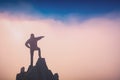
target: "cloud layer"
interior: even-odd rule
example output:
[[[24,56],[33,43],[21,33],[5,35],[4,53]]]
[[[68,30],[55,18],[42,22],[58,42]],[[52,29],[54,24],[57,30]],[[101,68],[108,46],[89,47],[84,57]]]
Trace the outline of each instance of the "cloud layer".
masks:
[[[13,15],[6,13],[1,13],[0,16],[0,32],[1,40],[0,45],[1,43],[0,50],[0,60],[1,58],[0,65],[1,74],[0,79],[3,80],[14,80],[17,72],[18,74],[20,67],[24,66],[27,68],[29,64],[29,49],[27,49],[24,45],[25,41],[28,39],[30,34],[33,33],[37,36],[42,35],[46,36],[43,40],[39,41],[38,45],[39,45],[42,51],[42,56],[46,58],[46,61],[50,69],[54,72],[58,72],[60,75],[60,80],[72,80],[89,79],[87,80],[94,79],[111,79],[116,80],[119,78],[120,70],[120,58],[119,60],[120,52],[120,20],[120,16],[117,16],[119,15],[113,17],[114,14],[107,15],[99,17],[90,18],[86,20],[82,21],[80,19],[73,16],[68,17],[67,19],[63,21],[59,20],[55,20],[54,18],[36,18],[25,15]],[[35,60],[37,60],[37,52],[35,52]]]

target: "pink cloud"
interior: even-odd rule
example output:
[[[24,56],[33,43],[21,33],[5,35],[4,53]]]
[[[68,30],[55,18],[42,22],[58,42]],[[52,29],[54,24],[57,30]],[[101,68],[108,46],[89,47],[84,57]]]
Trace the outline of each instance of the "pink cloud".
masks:
[[[40,41],[38,45],[41,47],[42,51],[42,56],[46,58],[47,63],[50,69],[54,72],[58,72],[60,75],[60,79],[64,80],[65,79],[73,80],[88,79],[107,79],[105,78],[112,79],[119,78],[120,70],[119,72],[120,60],[119,58],[120,54],[120,49],[119,51],[120,45],[120,17],[118,16],[117,18],[111,19],[108,17],[95,17],[81,22],[76,18],[72,17],[65,22],[63,22],[59,20],[55,20],[52,18],[39,18],[35,18],[23,15],[19,16],[12,16],[6,13],[6,14],[2,13],[4,14],[0,14],[0,32],[1,40],[0,44],[1,44],[0,56],[1,60],[0,63],[1,69],[3,72],[4,76],[0,76],[0,78],[9,78],[9,80],[11,80],[15,79],[16,72],[17,73],[18,73],[21,66],[26,66],[26,68],[28,67],[29,63],[29,51],[24,45],[25,41],[29,38],[30,33],[35,33],[36,36],[43,35],[46,37],[44,39]],[[35,60],[37,60],[37,54],[35,54]]]

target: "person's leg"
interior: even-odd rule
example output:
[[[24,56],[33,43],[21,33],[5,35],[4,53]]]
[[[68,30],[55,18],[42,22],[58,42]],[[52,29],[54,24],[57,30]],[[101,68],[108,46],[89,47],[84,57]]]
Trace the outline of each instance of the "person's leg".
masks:
[[[34,50],[30,50],[30,65],[33,66],[33,58]]]
[[[38,55],[40,59],[41,57],[41,52],[40,48],[36,49],[38,50]]]

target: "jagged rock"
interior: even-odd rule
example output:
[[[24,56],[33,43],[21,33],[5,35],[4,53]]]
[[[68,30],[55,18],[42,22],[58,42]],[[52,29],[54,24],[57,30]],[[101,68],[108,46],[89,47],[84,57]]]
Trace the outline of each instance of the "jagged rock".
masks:
[[[29,66],[28,70],[25,72],[24,67],[21,68],[21,72],[17,74],[16,79],[17,80],[60,80],[58,79],[59,77],[57,73],[56,72],[53,76],[53,72],[52,74],[51,70],[49,70],[46,64],[45,58],[39,58],[35,66]]]

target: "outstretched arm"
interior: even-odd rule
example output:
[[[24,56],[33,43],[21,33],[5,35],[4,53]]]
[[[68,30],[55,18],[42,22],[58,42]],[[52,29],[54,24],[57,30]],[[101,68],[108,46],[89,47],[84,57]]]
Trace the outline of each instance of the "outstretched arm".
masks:
[[[43,38],[44,38],[44,36],[40,36],[40,37],[35,38],[38,40],[39,40]]]
[[[27,40],[25,44],[26,47],[30,48],[29,41]]]

